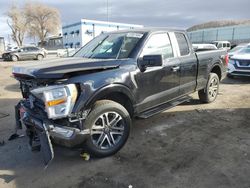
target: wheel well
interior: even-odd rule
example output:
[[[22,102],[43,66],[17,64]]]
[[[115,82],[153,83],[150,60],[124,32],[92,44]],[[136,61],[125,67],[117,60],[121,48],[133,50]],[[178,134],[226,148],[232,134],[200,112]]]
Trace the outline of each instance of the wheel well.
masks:
[[[213,67],[211,71],[211,73],[213,73],[217,74],[220,80],[221,80],[221,67],[220,69],[219,65],[217,65]]]
[[[102,99],[110,100],[114,101],[120,104],[126,108],[126,109],[129,113],[131,117],[133,117],[134,111],[133,107],[133,103],[132,102],[128,96],[120,92],[113,92],[111,93],[110,93],[102,97],[98,98],[98,100],[104,100]]]
[[[42,54],[37,54],[37,57],[40,55],[44,57],[44,55]]]

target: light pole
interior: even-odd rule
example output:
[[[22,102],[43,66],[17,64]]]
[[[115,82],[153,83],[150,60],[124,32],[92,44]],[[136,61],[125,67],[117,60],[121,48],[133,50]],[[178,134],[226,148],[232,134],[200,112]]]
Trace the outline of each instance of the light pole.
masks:
[[[106,3],[107,11],[107,22],[109,22],[109,0],[106,1],[107,5]]]

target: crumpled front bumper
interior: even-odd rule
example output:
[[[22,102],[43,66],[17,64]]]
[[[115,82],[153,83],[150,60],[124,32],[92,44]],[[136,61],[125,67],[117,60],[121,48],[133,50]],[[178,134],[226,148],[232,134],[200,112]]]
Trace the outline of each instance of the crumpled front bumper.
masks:
[[[16,115],[16,119],[17,123],[20,119],[21,124],[26,126],[27,129],[35,131],[39,138],[40,144],[40,151],[42,151],[44,159],[45,165],[47,165],[54,157],[52,142],[57,144],[71,148],[74,147],[81,145],[86,139],[86,137],[89,133],[89,131],[87,130],[81,130],[77,128],[62,126],[55,123],[47,118],[46,117],[34,112],[33,110],[28,107],[25,101],[21,101],[17,107],[18,107]]]

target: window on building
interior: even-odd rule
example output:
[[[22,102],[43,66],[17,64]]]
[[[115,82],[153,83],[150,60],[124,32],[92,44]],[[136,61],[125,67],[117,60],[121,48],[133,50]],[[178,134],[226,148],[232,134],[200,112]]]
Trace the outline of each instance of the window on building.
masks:
[[[140,56],[141,57],[143,57],[145,55],[163,55],[164,59],[174,57],[173,50],[170,42],[169,37],[167,33],[159,33],[161,34],[156,34],[152,35],[144,47],[142,52]]]
[[[183,56],[188,55],[190,52],[189,46],[186,38],[184,34],[182,33],[175,33],[175,34],[178,44],[180,52],[180,55]]]

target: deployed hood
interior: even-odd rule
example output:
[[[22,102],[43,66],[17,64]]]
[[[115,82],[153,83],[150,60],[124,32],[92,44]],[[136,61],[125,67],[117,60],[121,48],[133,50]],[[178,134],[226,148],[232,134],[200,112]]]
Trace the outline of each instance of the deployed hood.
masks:
[[[95,71],[106,69],[111,69],[119,67],[120,64],[122,60],[99,59],[88,59],[80,57],[71,57],[67,58],[62,58],[50,60],[38,61],[17,65],[13,67],[13,74],[15,77],[22,76],[27,76],[35,78],[48,79],[57,79],[66,77],[69,73],[88,71],[97,70]]]

